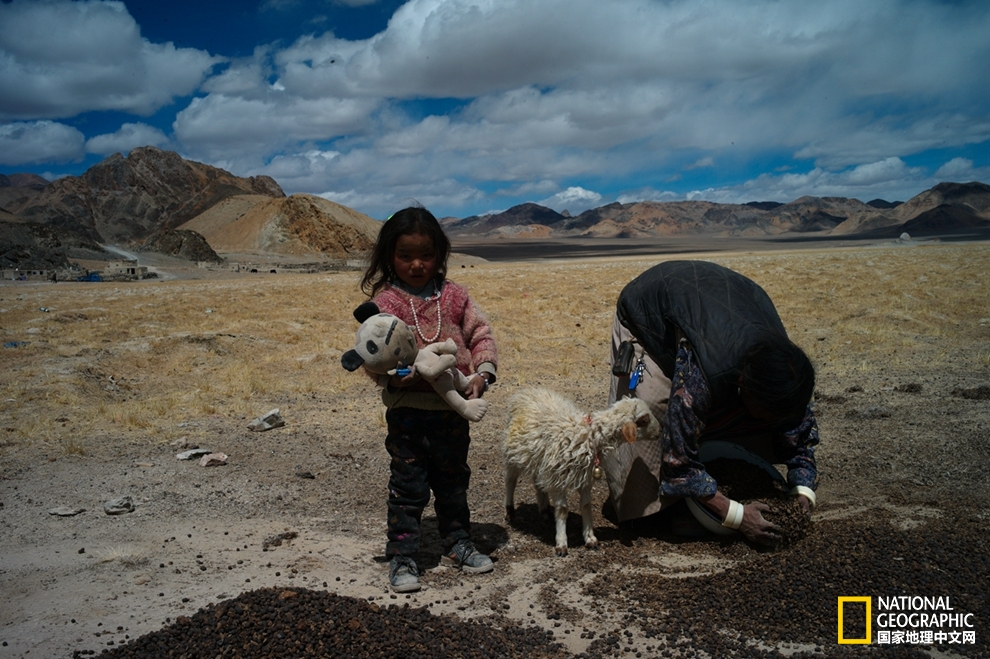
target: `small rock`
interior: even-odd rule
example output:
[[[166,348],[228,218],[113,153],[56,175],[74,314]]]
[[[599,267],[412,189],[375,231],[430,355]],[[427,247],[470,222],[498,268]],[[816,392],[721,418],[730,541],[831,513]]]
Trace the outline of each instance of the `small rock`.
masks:
[[[266,538],[263,542],[263,551],[267,551],[271,548],[281,546],[284,541],[292,540],[298,538],[298,533],[293,531],[287,531],[280,534]],[[275,576],[279,576],[278,572]]]
[[[84,508],[77,507],[61,506],[49,510],[48,513],[51,515],[67,517],[77,515],[86,512]]]
[[[285,422],[280,415],[280,410],[277,408],[270,411],[266,414],[255,419],[248,424],[248,429],[256,432],[260,432],[284,426]]]
[[[104,503],[104,510],[107,515],[116,515],[129,513],[134,511],[134,505],[131,496],[125,496]]]
[[[227,464],[228,457],[225,453],[219,452],[206,454],[200,459],[199,464],[200,466],[204,467],[223,466]]]
[[[176,456],[177,460],[188,460],[212,453],[212,451],[208,449],[202,449],[198,448],[188,450],[181,453]]]
[[[297,477],[305,479],[315,479],[315,475],[309,471],[301,471],[296,473]]]

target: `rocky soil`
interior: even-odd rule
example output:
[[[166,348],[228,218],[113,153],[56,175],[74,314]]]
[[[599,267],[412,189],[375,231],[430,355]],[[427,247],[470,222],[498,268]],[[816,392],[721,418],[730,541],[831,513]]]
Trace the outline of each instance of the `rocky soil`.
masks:
[[[522,384],[554,387],[590,411],[607,397],[607,336],[616,292],[650,262],[609,260],[531,264],[478,264],[452,270],[491,315],[502,353],[499,383],[488,393],[492,410],[473,430],[471,489],[475,542],[497,562],[493,573],[471,577],[440,565],[435,516],[427,509],[420,553],[423,591],[400,596],[389,592],[383,553],[388,462],[374,388],[355,374],[339,375],[339,354],[353,338],[356,275],[256,275],[254,279],[177,280],[101,287],[95,284],[0,286],[4,370],[0,433],[0,657],[504,657],[989,657],[990,618],[986,464],[990,454],[990,329],[986,311],[987,267],[978,248],[936,247],[720,256],[718,261],[758,278],[777,301],[786,325],[820,368],[816,402],[821,431],[819,504],[805,535],[772,552],[733,538],[675,536],[664,514],[618,527],[607,519],[605,484],[594,487],[598,551],[581,548],[579,516],[569,516],[570,554],[554,557],[552,523],[539,514],[526,484],[518,489],[516,522],[505,522],[499,443],[508,399]],[[873,597],[903,596],[945,598],[955,613],[972,614],[973,641],[837,644],[838,597]],[[253,390],[211,412],[190,402],[211,397],[225,385],[204,375],[238,359],[258,366],[241,376],[256,381]],[[152,401],[155,383],[168,379],[181,402],[154,422],[127,417],[126,403]],[[227,465],[207,468],[175,457],[193,446],[227,453]],[[247,430],[249,421],[277,406],[287,423],[264,433]],[[190,315],[159,316],[154,303],[164,295],[189,300]],[[847,607],[843,637],[859,636],[866,617]],[[54,385],[70,373],[90,395],[72,397]],[[104,503],[130,496],[134,512],[108,515]],[[136,373],[113,370],[128,350],[144,368]],[[117,313],[132,324],[114,334],[99,323]],[[95,344],[66,333],[72,327],[92,327]],[[233,322],[234,307],[257,321],[249,326]],[[893,299],[915,304],[910,312],[890,306]]]

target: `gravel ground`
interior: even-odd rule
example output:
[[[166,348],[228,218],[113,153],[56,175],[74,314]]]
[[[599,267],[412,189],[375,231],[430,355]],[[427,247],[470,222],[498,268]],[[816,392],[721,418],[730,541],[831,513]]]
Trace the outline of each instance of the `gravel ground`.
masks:
[[[479,265],[467,278],[486,276],[493,282],[480,301],[492,316],[503,348],[505,374],[489,394],[492,410],[473,430],[471,489],[475,542],[497,562],[492,574],[471,576],[440,565],[435,516],[427,510],[418,562],[424,572],[421,592],[395,596],[388,589],[384,545],[384,514],[388,465],[374,389],[356,376],[347,390],[274,391],[256,403],[258,415],[279,406],[287,425],[261,434],[246,430],[250,415],[199,414],[165,440],[150,430],[107,425],[86,430],[86,451],[67,450],[64,443],[24,440],[8,419],[0,425],[0,657],[363,657],[396,656],[657,657],[990,656],[985,465],[990,454],[990,360],[986,359],[986,279],[974,281],[973,299],[984,303],[917,339],[918,355],[896,361],[871,351],[840,364],[816,351],[820,372],[816,403],[821,430],[819,506],[803,536],[772,552],[733,539],[675,537],[662,515],[619,527],[607,520],[605,484],[594,487],[598,551],[580,548],[580,516],[569,518],[570,555],[554,557],[553,524],[539,514],[526,483],[517,492],[517,520],[505,523],[499,446],[508,398],[519,384],[554,387],[588,410],[604,403],[607,392],[606,341],[615,289],[646,264],[608,264],[602,276],[610,278],[591,313],[557,330],[580,335],[568,344],[574,362],[552,369],[526,349],[541,331],[511,320],[514,301],[500,288],[515,277],[551,277],[545,267]],[[870,596],[876,615],[879,598],[905,595],[947,599],[954,613],[971,614],[975,643],[837,644],[837,597]],[[802,340],[818,347],[846,341],[841,328],[856,311],[840,302],[831,321],[781,313]],[[13,348],[1,356],[23,377],[47,359],[52,369],[68,359],[42,350],[22,356]],[[229,454],[227,466],[205,468],[175,456],[194,445]],[[0,288],[2,312],[37,303],[43,288]],[[807,268],[809,256],[776,255],[758,263],[771,266]],[[118,516],[104,513],[104,501],[130,496],[135,510]],[[897,271],[899,255],[849,252],[847,259],[871,259]],[[554,264],[551,269],[565,279],[586,278],[588,265]],[[844,637],[855,638],[865,617],[848,614]],[[972,259],[966,251],[933,253],[932,259]],[[724,263],[754,269],[755,257],[737,256]],[[101,353],[72,356],[99,370]],[[6,342],[18,327],[7,315],[3,327]],[[66,286],[57,302],[67,309],[73,294]]]

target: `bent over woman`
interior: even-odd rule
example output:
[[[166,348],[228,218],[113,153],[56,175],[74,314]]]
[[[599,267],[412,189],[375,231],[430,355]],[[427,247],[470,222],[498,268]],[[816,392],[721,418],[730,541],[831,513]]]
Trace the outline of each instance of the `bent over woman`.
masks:
[[[723,495],[698,458],[698,446],[709,441],[727,441],[742,445],[773,463],[787,465],[787,481],[808,513],[814,504],[818,477],[814,450],[819,441],[817,423],[810,405],[815,383],[815,370],[804,352],[790,340],[769,295],[755,282],[723,266],[703,261],[668,261],[649,269],[628,284],[618,298],[612,333],[613,375],[610,390],[610,403],[627,394],[646,400],[657,419],[665,420],[661,443],[639,442],[619,447],[603,459],[612,501],[621,522],[665,510],[681,498],[692,497],[753,542],[772,545],[780,539],[775,526],[762,517],[767,505],[758,502],[741,506]]]

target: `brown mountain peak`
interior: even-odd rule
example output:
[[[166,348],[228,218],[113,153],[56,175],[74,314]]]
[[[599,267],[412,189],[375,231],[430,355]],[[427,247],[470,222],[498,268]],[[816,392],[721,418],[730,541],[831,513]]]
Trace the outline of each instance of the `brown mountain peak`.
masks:
[[[245,195],[229,197],[181,226],[181,228],[195,231],[203,236],[213,249],[220,254],[240,254],[263,253],[300,256],[321,254],[340,258],[353,257],[367,252],[373,244],[381,224],[366,215],[314,195],[296,194],[289,197],[277,199],[256,195]]]
[[[221,169],[185,159],[173,152],[151,147],[133,149],[127,157],[115,153],[79,176],[60,179],[47,186],[39,195],[17,213],[23,217],[42,224],[59,225],[63,231],[103,243],[139,243],[158,231],[175,228],[224,199],[233,195],[254,194],[284,198],[284,193],[274,180],[266,176],[245,178],[235,176]]]

